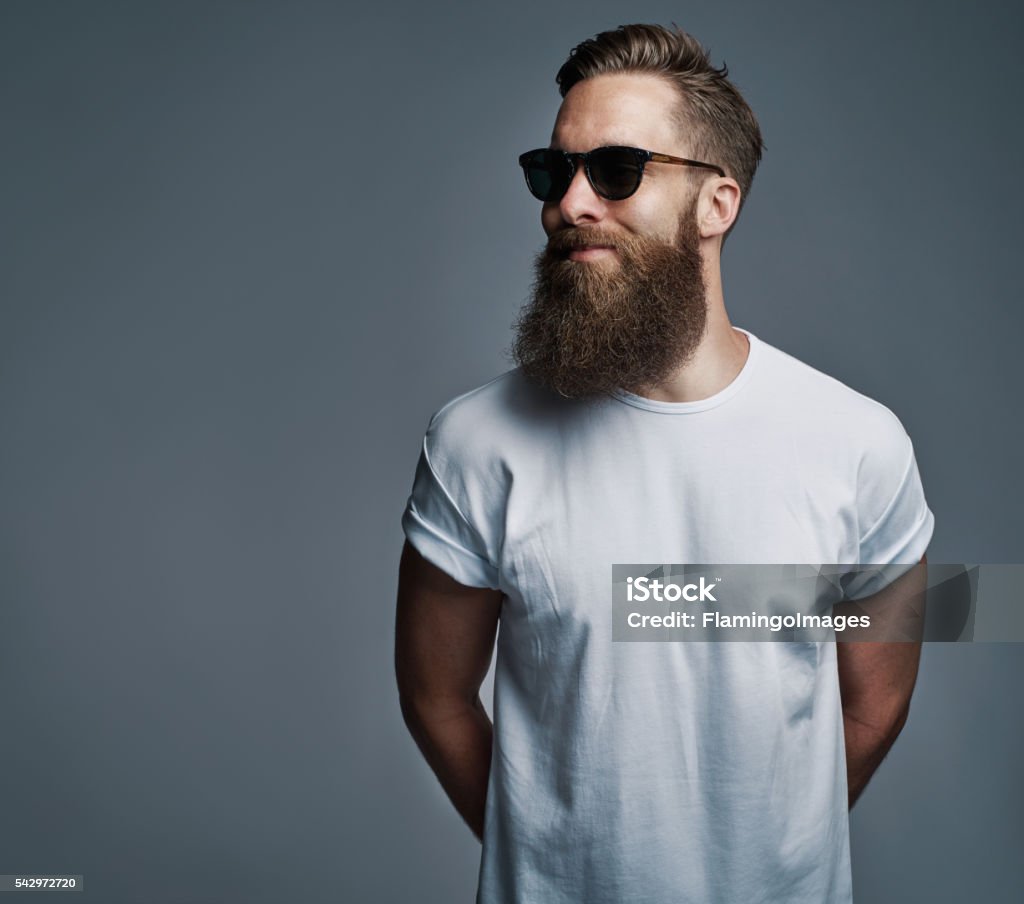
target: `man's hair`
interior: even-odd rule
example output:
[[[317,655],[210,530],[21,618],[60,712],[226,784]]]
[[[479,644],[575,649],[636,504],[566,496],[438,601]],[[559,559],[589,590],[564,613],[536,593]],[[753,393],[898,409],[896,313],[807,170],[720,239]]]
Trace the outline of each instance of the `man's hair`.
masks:
[[[604,73],[650,73],[662,76],[677,88],[681,99],[673,118],[680,133],[688,139],[693,158],[720,166],[738,183],[741,191],[740,210],[748,197],[754,175],[764,147],[758,123],[751,109],[736,88],[727,78],[728,70],[724,60],[720,69],[711,65],[708,51],[694,38],[673,23],[672,30],[658,25],[634,24],[601,33],[576,45],[555,77],[562,97],[578,82]],[[689,167],[689,173],[701,178],[709,177],[711,171]],[[723,243],[738,221],[738,217],[723,236]]]

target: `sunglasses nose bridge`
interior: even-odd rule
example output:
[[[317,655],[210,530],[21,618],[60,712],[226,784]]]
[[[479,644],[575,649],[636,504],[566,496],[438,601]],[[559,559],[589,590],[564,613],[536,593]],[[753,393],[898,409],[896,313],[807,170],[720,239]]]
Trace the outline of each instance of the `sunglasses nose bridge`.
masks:
[[[568,180],[566,186],[566,191],[575,178],[578,170],[577,159],[581,160],[584,164],[584,169],[586,169],[586,154],[582,153],[572,153],[562,152],[568,168]]]
[[[599,198],[603,198],[602,194],[594,183],[590,168],[590,156],[591,152],[577,152],[575,153],[563,152],[569,168],[569,177],[565,193],[567,193],[575,179],[578,171],[582,169],[590,190]]]

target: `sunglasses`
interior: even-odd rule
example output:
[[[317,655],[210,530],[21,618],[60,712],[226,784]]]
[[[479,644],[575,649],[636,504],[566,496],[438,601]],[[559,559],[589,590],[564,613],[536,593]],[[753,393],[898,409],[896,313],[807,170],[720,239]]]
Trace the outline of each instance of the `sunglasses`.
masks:
[[[627,199],[637,191],[642,179],[645,165],[649,162],[667,163],[711,169],[724,177],[726,172],[716,165],[627,146],[606,146],[583,153],[570,153],[560,150],[544,148],[529,151],[519,156],[519,164],[523,169],[529,190],[538,199],[546,203],[560,201],[568,190],[576,171],[576,159],[582,161],[586,176],[595,193],[606,200],[615,201]]]

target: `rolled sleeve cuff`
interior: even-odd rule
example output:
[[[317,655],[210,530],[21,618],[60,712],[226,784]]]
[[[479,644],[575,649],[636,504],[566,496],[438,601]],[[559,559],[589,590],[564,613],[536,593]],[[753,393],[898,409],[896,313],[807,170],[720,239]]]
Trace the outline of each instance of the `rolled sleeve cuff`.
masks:
[[[489,562],[459,544],[454,540],[425,521],[419,513],[410,499],[402,518],[402,526],[407,539],[423,557],[461,584],[468,586],[498,589],[498,576],[496,568]]]

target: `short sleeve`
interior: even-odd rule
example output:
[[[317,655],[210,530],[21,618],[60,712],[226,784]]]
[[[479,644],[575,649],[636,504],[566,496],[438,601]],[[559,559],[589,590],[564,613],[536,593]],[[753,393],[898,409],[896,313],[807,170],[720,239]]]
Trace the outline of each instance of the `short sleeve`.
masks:
[[[431,465],[425,440],[418,461],[413,489],[402,518],[402,527],[409,541],[421,555],[461,584],[469,586],[498,589],[498,570],[487,557],[486,546],[479,532],[471,525]]]
[[[847,599],[860,599],[878,592],[918,562],[926,552],[934,530],[934,517],[927,504],[911,440],[897,421],[891,439],[864,462],[864,474],[858,488],[858,509],[862,530],[859,542],[859,565],[865,566],[864,570],[849,576],[844,585]]]

